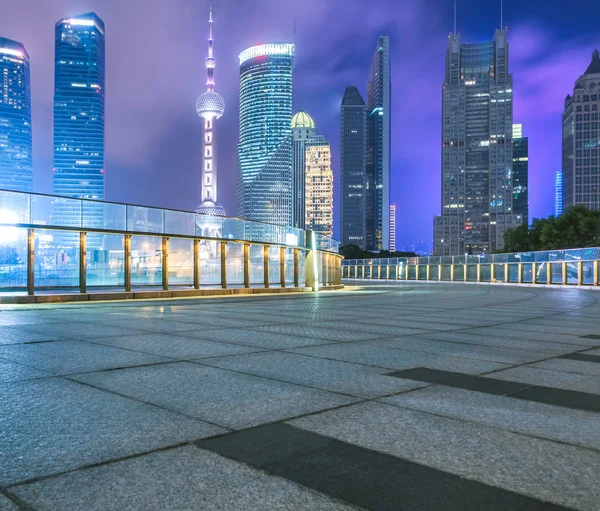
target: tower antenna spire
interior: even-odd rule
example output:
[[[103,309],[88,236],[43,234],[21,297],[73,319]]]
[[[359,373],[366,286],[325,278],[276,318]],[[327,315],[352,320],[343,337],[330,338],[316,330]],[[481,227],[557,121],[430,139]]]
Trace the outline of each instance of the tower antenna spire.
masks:
[[[503,0],[500,0],[501,7],[500,20],[500,30],[502,31],[504,26],[503,21]]]
[[[454,0],[454,28],[453,33],[456,37],[457,29],[457,2],[458,1]]]

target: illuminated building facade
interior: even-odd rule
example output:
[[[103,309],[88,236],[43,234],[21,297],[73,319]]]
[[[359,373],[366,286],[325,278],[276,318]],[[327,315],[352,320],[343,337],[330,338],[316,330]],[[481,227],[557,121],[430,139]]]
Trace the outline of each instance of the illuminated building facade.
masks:
[[[461,44],[460,35],[451,33],[446,57],[446,70],[442,93],[442,180],[441,215],[435,218],[434,238],[435,242],[434,254],[440,256],[489,253],[503,248],[504,231],[522,224],[522,218],[513,211],[513,80],[509,70],[509,50],[506,30],[496,30],[493,41],[477,44]]]
[[[391,253],[396,251],[396,204],[390,204],[389,220],[390,226],[390,245],[389,249]]]
[[[562,209],[577,205],[583,205],[593,210],[600,210],[600,75],[600,54],[597,50],[592,53],[592,60],[584,74],[577,79],[572,95],[567,95],[564,104],[564,110],[562,118],[562,181],[563,186]]]
[[[345,245],[356,245],[366,250],[366,194],[367,190],[366,171],[367,115],[367,107],[357,88],[353,86],[348,86],[345,91],[341,106],[340,159],[340,244]]]
[[[327,142],[311,144],[306,147],[305,159],[306,163],[305,182],[306,197],[305,201],[306,229],[331,237],[333,233],[333,174],[331,166],[331,151],[330,146]]]
[[[513,191],[513,211],[515,215],[521,216],[523,224],[528,225],[529,221],[528,184],[528,137],[523,137],[523,129],[521,124],[514,124],[513,127]]]
[[[225,107],[223,99],[215,90],[214,70],[215,66],[215,61],[213,53],[213,30],[212,1],[209,8],[209,26],[208,55],[206,59],[207,76],[206,91],[198,99],[196,103],[196,112],[203,120],[203,148],[201,182],[201,204],[195,211],[199,214],[197,218],[197,224],[205,236],[216,236],[222,228],[222,221],[219,217],[225,216],[225,210],[217,201],[217,182],[216,121],[223,115]]]
[[[284,225],[292,225],[292,180],[292,77],[294,65],[294,43],[269,43],[248,48],[239,54],[240,70],[240,117],[238,151],[238,175],[237,192],[238,216],[262,222]]]
[[[378,39],[376,51],[373,60],[367,87],[367,139],[366,170],[367,180],[366,241],[367,249],[376,251],[389,249],[390,228],[389,223],[390,189],[391,96],[390,41],[389,36],[383,36]]]
[[[0,189],[28,192],[32,192],[32,136],[31,113],[30,71],[29,56],[24,46],[16,41],[0,37]]]
[[[562,171],[557,171],[555,174],[555,185],[554,216],[557,217],[561,215],[563,211],[563,188]]]
[[[63,196],[103,200],[104,196],[104,123],[105,83],[105,29],[103,21],[93,12],[60,20],[55,26],[55,77],[54,100],[54,194]],[[74,226],[79,220],[79,211],[71,210],[73,206],[56,204],[54,213],[61,216],[61,222],[67,226],[72,219]],[[86,226],[103,226],[103,210],[99,204],[98,208],[90,207],[84,212]]]

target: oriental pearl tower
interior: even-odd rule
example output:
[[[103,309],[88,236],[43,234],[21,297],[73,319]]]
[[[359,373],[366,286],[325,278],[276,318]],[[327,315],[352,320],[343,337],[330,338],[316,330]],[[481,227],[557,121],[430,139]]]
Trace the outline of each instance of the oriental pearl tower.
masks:
[[[223,221],[221,217],[225,217],[225,210],[217,201],[217,175],[216,140],[216,120],[223,115],[225,106],[222,97],[214,91],[214,74],[215,60],[213,56],[212,11],[212,0],[209,9],[209,25],[208,56],[206,60],[207,75],[206,92],[200,95],[196,103],[196,111],[203,121],[203,143],[201,199],[201,203],[196,210],[196,222],[203,235],[207,236],[216,237],[221,235]]]

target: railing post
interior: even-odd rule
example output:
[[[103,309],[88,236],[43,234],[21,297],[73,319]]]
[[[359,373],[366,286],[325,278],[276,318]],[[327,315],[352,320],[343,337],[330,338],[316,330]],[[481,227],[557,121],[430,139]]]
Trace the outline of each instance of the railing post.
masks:
[[[124,287],[126,292],[131,292],[131,235],[127,234],[124,237]]]
[[[391,270],[391,266],[388,261],[387,270],[386,270],[387,272],[386,277],[388,281],[390,278]]]
[[[418,262],[415,266],[415,280],[418,281],[419,279],[419,266]]]
[[[567,269],[567,264],[566,262],[562,262],[562,285],[565,286],[566,286],[568,282]]]
[[[221,258],[221,289],[227,289],[227,267],[226,252],[227,242],[221,240],[220,244],[221,254],[220,260]]]
[[[442,279],[442,263],[438,264],[438,281],[441,281]]]
[[[538,263],[534,262],[532,264],[532,284],[537,284],[537,264]]]
[[[553,283],[552,278],[552,264],[553,263],[549,262],[547,264],[546,262],[547,272],[547,284],[551,284]]]
[[[167,291],[169,287],[168,274],[169,265],[168,262],[168,247],[169,237],[163,237],[162,240],[162,286],[164,291]]]
[[[263,245],[263,256],[264,278],[264,286],[267,290],[269,287],[269,245]]]
[[[86,280],[87,258],[87,232],[80,232],[79,247],[79,271],[80,291],[81,295],[86,293]]]
[[[467,282],[467,265],[465,262],[463,265],[463,281],[466,282]]]
[[[250,243],[244,243],[243,248],[243,263],[244,285],[245,288],[250,288]]]
[[[596,260],[595,262],[594,260],[594,286],[599,286],[600,284],[600,261]]]
[[[490,282],[492,283],[496,281],[495,269],[495,265],[492,261],[492,263],[490,263]]]
[[[509,284],[510,280],[509,264],[505,263],[505,273],[504,282]]]
[[[321,256],[321,282],[324,288],[327,284],[327,260],[328,254],[324,252],[323,252]]]
[[[478,263],[477,266],[477,277],[476,281],[479,283],[481,283],[481,273],[482,268],[481,263]]]
[[[318,265],[318,253],[316,249],[316,240],[314,231],[306,231],[306,246],[308,251],[306,257],[306,286],[311,288],[313,292],[319,290]]]
[[[453,283],[455,280],[455,272],[454,263],[452,263],[451,266],[451,279],[450,279]]]
[[[523,264],[519,262],[518,265],[518,283],[521,284],[523,280]]]
[[[199,258],[200,252],[200,240],[194,238],[193,243],[193,254],[194,260],[193,269],[193,273],[194,289],[200,289],[200,262]]]
[[[297,248],[293,249],[294,263],[294,287],[298,288],[299,286],[299,250],[300,249]]]
[[[583,284],[583,261],[578,261],[577,264],[577,273],[578,275],[577,280],[577,284],[578,286],[582,286]]]
[[[430,265],[431,264],[427,263],[426,268],[426,280],[429,281],[430,281]]]
[[[27,280],[28,296],[34,296],[35,285],[34,281],[35,273],[35,233],[34,229],[29,228],[27,232]]]
[[[286,286],[286,279],[285,258],[285,247],[281,246],[283,247],[280,247],[280,286],[283,288],[287,287]]]

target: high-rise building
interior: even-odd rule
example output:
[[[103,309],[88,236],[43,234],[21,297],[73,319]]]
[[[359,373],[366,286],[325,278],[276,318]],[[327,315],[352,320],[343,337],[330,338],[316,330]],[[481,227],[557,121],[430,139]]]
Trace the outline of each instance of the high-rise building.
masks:
[[[31,113],[30,73],[30,65],[29,56],[25,48],[22,44],[12,40],[0,37],[0,189],[28,192],[32,192],[32,136]]]
[[[249,48],[240,53],[240,118],[238,152],[238,174],[237,197],[239,216],[258,221],[283,225],[292,225],[292,135],[291,130],[292,108],[292,77],[294,65],[294,44],[284,43],[270,43]]]
[[[366,169],[367,121],[367,107],[359,92],[355,86],[348,86],[345,91],[341,106],[340,187],[340,244],[345,245],[356,245],[366,250],[366,194],[367,190]]]
[[[215,59],[213,55],[213,23],[212,0],[209,7],[209,26],[208,55],[206,59],[207,76],[206,87],[206,92],[200,95],[196,103],[196,111],[203,121],[203,147],[201,181],[201,203],[196,210],[198,227],[207,235],[215,236],[221,227],[221,222],[218,217],[225,216],[225,209],[217,202],[217,182],[216,121],[223,115],[225,107],[223,99],[215,90],[214,70],[215,66]]]
[[[555,184],[554,207],[554,216],[557,217],[562,215],[563,209],[563,182],[562,171],[556,171],[555,174],[555,179],[554,186]]]
[[[564,104],[564,112],[562,118],[562,150],[563,210],[574,205],[584,205],[591,209],[600,209],[600,125],[600,54],[597,50],[592,53],[592,60],[585,73],[576,80],[572,95],[567,95]]]
[[[528,137],[523,137],[523,129],[521,124],[514,124],[513,127],[513,191],[513,213],[522,217],[522,223],[528,226],[529,220],[528,183]]]
[[[306,147],[305,159],[306,163],[305,182],[305,228],[327,236],[333,236],[333,174],[331,166],[331,152],[330,145],[324,141],[320,143],[312,143]]]
[[[93,12],[59,20],[55,26],[54,144],[54,191],[55,195],[104,200],[104,113],[105,91],[105,29],[103,21]],[[76,224],[81,216],[80,208],[57,204],[55,208],[55,215],[61,218],[61,224]],[[97,207],[86,207],[83,214],[87,226],[101,226],[103,222],[103,211],[101,205]]]
[[[396,204],[390,204],[389,220],[390,226],[390,245],[389,249],[391,253],[396,251]]]
[[[291,124],[293,144],[292,158],[292,226],[300,228],[305,228],[306,213],[305,208],[306,186],[306,151],[307,145],[313,143],[316,138],[324,138],[316,136],[316,130],[314,120],[304,110],[300,109],[292,118]]]
[[[389,222],[390,186],[390,148],[391,126],[391,81],[390,58],[390,40],[388,36],[383,36],[378,39],[377,46],[373,60],[367,87],[367,131],[368,135],[366,159],[367,193],[366,233],[367,237],[366,245],[368,250],[376,250],[389,249],[390,227]]]
[[[435,217],[435,255],[458,255],[466,253],[480,254],[502,249],[504,245],[504,231],[522,224],[522,218],[513,211],[513,140],[512,136],[513,112],[513,80],[509,70],[509,53],[506,30],[496,30],[492,41],[478,44],[461,44],[460,35],[451,33],[446,57],[446,69],[442,92],[442,179],[441,216]]]

